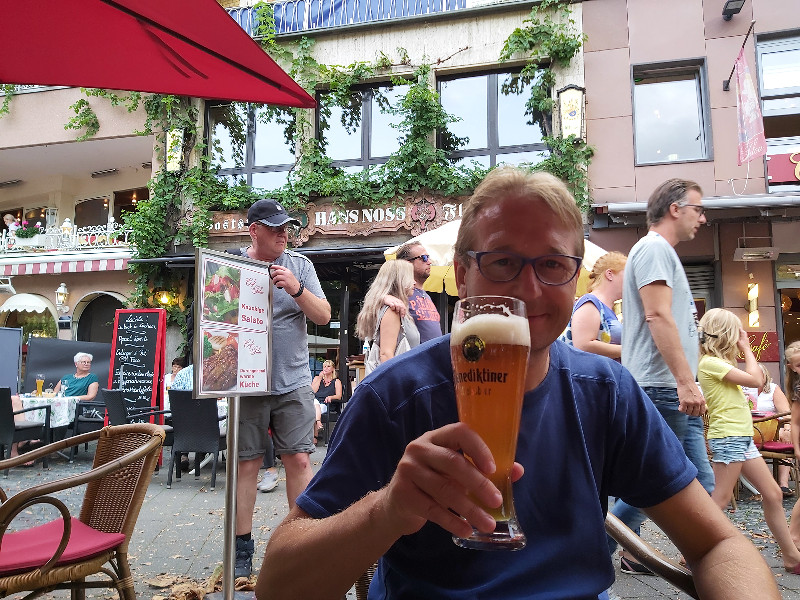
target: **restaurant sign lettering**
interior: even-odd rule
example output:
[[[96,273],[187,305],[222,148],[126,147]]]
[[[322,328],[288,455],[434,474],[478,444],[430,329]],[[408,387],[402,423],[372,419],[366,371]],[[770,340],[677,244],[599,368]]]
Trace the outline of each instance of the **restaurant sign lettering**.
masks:
[[[778,336],[776,331],[755,331],[747,333],[751,348],[757,361],[762,362],[776,362],[780,361],[780,357],[778,341]],[[740,354],[737,358],[744,361],[744,356]]]
[[[354,203],[338,204],[327,198],[307,204],[304,213],[290,213],[304,224],[298,231],[290,232],[290,243],[295,247],[301,246],[314,236],[368,236],[374,233],[389,233],[405,229],[414,236],[442,225],[450,221],[461,218],[465,197],[445,197],[425,192],[418,192],[401,200],[376,207],[365,207]],[[212,212],[211,236],[247,235],[246,212]]]

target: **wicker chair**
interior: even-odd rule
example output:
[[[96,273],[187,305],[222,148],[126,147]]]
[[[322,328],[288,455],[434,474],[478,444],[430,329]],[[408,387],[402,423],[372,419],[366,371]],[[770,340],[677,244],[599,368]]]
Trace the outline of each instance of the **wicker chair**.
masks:
[[[607,533],[638,560],[654,573],[664,579],[678,589],[694,598],[699,598],[696,590],[691,572],[686,568],[670,560],[636,534],[621,521],[612,514],[608,513],[605,524]],[[375,564],[359,577],[355,584],[356,600],[366,600],[369,587],[377,565]]]
[[[781,413],[769,413],[762,416],[753,416],[754,433],[754,442],[765,461],[772,461],[774,478],[778,481],[778,467],[782,464],[789,465],[791,478],[795,481],[794,496],[800,495],[800,486],[798,468],[794,455],[794,448],[792,444],[783,442],[779,439],[780,429],[790,415],[789,411]]]
[[[647,567],[654,573],[668,582],[678,589],[694,598],[699,598],[696,590],[691,572],[686,568],[669,559],[660,552],[637,535],[613,514],[608,512],[605,523],[606,532],[614,539],[638,561]]]
[[[92,470],[59,480],[40,483],[9,498],[0,489],[0,546],[0,597],[24,591],[31,592],[26,598],[32,598],[56,589],[70,589],[74,600],[84,599],[86,588],[115,588],[122,600],[135,600],[134,586],[127,555],[128,547],[164,438],[163,430],[153,424],[133,424],[109,427],[53,443],[22,456],[0,461],[0,470],[90,441],[97,441]],[[17,515],[27,511],[31,506],[44,504],[56,507],[61,514],[48,523],[13,532],[8,531]],[[55,497],[56,493],[85,485],[82,507],[78,518],[72,517],[64,503]],[[103,574],[108,578],[86,580],[90,575]]]

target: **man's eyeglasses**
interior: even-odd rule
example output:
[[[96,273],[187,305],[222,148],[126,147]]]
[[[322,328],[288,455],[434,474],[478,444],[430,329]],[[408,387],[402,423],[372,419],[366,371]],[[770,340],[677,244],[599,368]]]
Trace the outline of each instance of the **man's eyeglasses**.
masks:
[[[290,226],[289,222],[279,226],[273,226],[258,222],[258,224],[264,227],[272,233],[277,234],[286,232]]]
[[[499,283],[512,281],[520,274],[525,265],[530,264],[534,271],[538,280],[544,284],[554,286],[563,285],[571,281],[577,273],[582,262],[582,257],[557,254],[545,255],[532,258],[527,258],[514,253],[493,251],[485,252],[468,251],[467,255],[475,259],[480,273],[488,280]]]
[[[410,262],[414,262],[415,260],[420,259],[425,263],[428,263],[430,260],[430,255],[426,254],[422,254],[415,257],[410,257],[406,259],[406,260]]]
[[[689,207],[693,208],[697,213],[699,217],[700,216],[704,215],[705,211],[705,207],[701,205],[694,204],[688,203],[683,204],[677,203],[678,208]]]

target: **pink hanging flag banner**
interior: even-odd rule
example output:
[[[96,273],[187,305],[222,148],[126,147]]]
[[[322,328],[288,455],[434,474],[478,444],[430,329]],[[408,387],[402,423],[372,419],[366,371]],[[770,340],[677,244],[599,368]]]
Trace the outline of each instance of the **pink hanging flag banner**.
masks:
[[[767,148],[764,132],[762,115],[760,109],[758,96],[744,55],[744,48],[742,48],[735,62],[737,86],[738,147],[738,162],[739,166],[766,154]]]

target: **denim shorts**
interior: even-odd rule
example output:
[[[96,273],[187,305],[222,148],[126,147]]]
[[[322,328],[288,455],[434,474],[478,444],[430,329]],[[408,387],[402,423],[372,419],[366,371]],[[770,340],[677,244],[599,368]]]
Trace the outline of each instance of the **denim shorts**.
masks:
[[[713,455],[712,462],[728,464],[732,462],[742,462],[760,457],[761,456],[753,441],[752,437],[748,436],[733,436],[722,438],[712,438],[708,439],[709,446]]]

